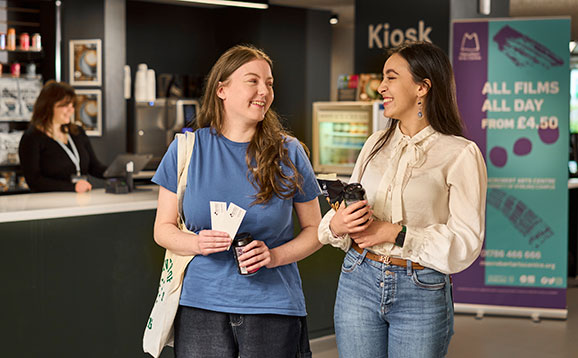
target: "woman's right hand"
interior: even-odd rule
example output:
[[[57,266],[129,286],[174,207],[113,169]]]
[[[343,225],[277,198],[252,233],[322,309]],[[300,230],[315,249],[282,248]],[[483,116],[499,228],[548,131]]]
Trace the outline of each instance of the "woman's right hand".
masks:
[[[88,181],[84,180],[80,179],[82,180],[77,181],[75,185],[75,191],[78,193],[83,193],[91,190],[92,188],[92,186]]]
[[[329,226],[333,234],[337,236],[341,236],[348,234],[361,232],[367,229],[373,221],[372,215],[372,211],[367,202],[367,200],[362,200],[346,207],[344,203],[341,204],[335,214],[331,219]]]
[[[226,232],[219,231],[215,230],[203,230],[196,236],[198,247],[198,251],[201,255],[206,256],[215,253],[225,251],[228,249],[232,242],[232,240]]]

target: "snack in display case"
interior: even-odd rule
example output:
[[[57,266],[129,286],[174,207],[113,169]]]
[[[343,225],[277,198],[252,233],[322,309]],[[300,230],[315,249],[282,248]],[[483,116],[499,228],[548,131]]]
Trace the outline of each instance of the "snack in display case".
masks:
[[[368,73],[359,75],[358,94],[358,100],[363,101],[371,101],[378,100],[382,98],[378,91],[378,88],[382,80],[382,75],[373,73]]]
[[[338,101],[355,101],[357,98],[357,90],[358,86],[359,76],[355,74],[350,75],[340,75],[338,78],[338,82],[337,87],[338,93],[337,97]]]
[[[375,129],[382,127],[378,118],[382,113],[379,102],[315,102],[313,106],[313,167],[316,172],[334,172],[338,174],[350,175],[352,171],[357,158],[365,142]]]

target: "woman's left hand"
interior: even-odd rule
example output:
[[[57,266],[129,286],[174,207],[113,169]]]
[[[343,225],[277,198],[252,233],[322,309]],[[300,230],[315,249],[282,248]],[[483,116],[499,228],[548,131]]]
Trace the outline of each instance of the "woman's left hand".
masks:
[[[350,237],[357,243],[360,248],[366,248],[387,242],[394,243],[398,234],[401,229],[400,225],[374,220],[367,229],[361,232],[350,234]]]
[[[246,267],[248,272],[256,271],[262,267],[267,266],[271,263],[271,252],[264,242],[258,240],[254,240],[243,248],[243,254],[239,258],[239,263],[241,267]]]

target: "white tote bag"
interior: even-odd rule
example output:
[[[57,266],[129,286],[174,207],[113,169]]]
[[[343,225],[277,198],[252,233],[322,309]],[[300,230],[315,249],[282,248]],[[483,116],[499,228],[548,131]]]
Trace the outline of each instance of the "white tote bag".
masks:
[[[180,256],[166,249],[165,257],[163,262],[158,292],[154,305],[146,326],[143,338],[143,350],[156,358],[160,355],[165,346],[174,346],[174,333],[173,324],[179,304],[183,280],[186,268],[193,256]],[[183,232],[192,233],[185,227],[182,203],[187,181],[188,170],[195,139],[195,132],[187,132],[183,134],[177,134],[178,146],[178,185],[177,189],[178,209],[177,227]]]

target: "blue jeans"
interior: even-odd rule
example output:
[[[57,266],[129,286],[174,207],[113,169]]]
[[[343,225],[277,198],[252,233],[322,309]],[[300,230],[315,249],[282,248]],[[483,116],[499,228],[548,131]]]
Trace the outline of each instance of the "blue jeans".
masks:
[[[453,329],[453,306],[449,276],[428,268],[421,270],[414,270],[410,267],[391,266],[365,258],[365,254],[360,254],[351,248],[345,256],[340,277],[335,306],[334,316],[337,344],[340,358],[437,358],[446,356]]]
[[[174,350],[176,358],[238,358],[260,358],[264,357],[281,358],[311,357],[305,321],[305,317],[289,316],[270,314],[231,314],[211,311],[183,306],[179,306],[174,324],[175,334],[175,343]]]

